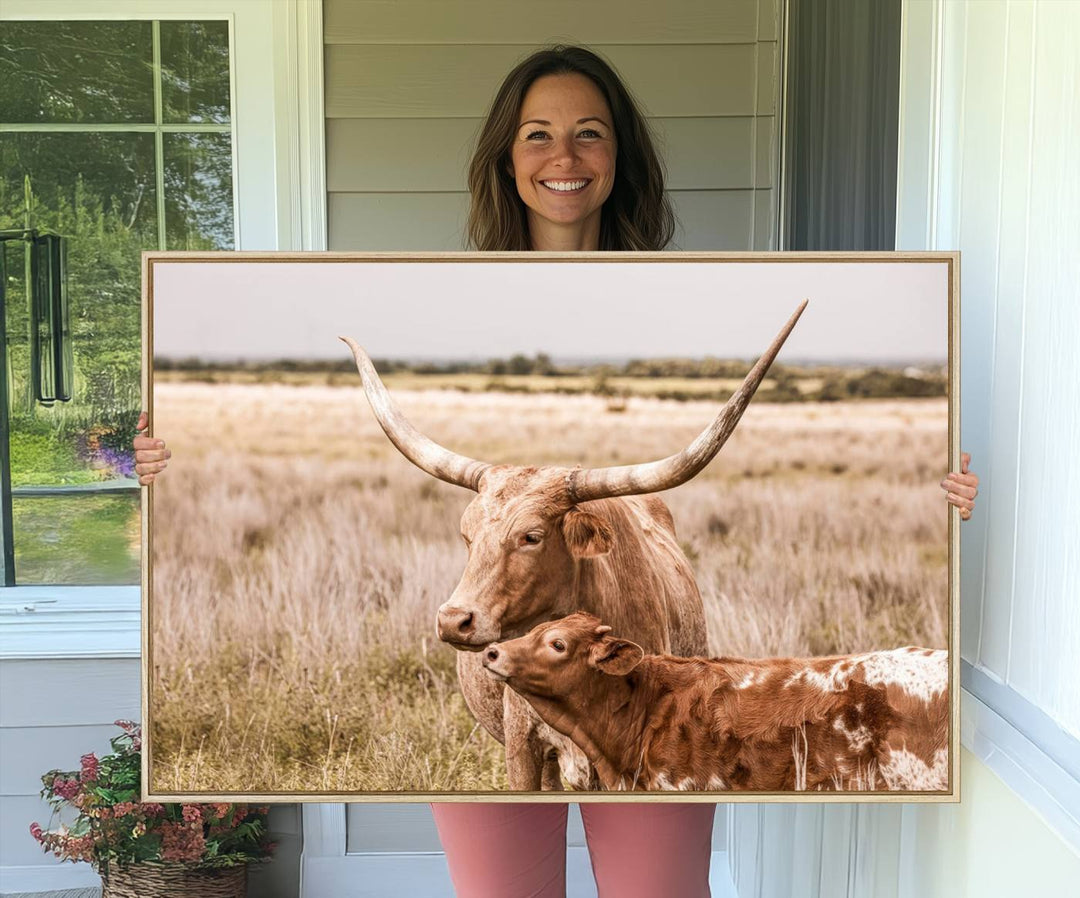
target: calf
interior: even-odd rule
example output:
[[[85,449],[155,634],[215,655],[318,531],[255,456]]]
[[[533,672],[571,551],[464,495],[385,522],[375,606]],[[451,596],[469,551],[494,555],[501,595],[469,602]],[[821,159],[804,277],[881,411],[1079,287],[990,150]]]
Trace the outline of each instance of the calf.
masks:
[[[594,765],[604,789],[753,790],[943,790],[948,788],[948,652],[911,647],[855,655],[801,659],[707,659],[645,654],[638,644],[613,637],[608,626],[590,614],[578,613],[536,627],[523,637],[490,645],[482,657],[487,673],[521,695],[547,724],[576,743]]]

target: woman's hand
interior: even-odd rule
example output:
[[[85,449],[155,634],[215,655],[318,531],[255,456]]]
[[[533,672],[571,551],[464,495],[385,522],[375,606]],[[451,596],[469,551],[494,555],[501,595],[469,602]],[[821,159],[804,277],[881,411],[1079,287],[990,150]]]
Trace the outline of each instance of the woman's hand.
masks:
[[[940,485],[947,493],[947,501],[960,509],[960,516],[962,520],[970,519],[974,505],[974,500],[977,495],[979,479],[977,475],[969,471],[970,453],[961,453],[961,473],[951,472],[942,480]]]
[[[171,450],[167,449],[163,440],[146,436],[136,436],[133,441],[133,447],[135,451],[135,472],[141,485],[148,485],[153,482],[156,475],[165,469],[167,465],[167,459],[171,457]],[[136,428],[137,431],[144,431],[148,426],[148,415],[144,410],[140,415]]]

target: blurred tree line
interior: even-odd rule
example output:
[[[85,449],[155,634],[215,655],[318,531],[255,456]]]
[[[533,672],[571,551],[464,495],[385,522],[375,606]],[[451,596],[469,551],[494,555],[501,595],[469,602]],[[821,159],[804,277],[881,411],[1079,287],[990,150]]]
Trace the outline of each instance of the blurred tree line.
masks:
[[[588,363],[555,363],[546,352],[529,356],[522,354],[479,361],[453,360],[442,362],[379,358],[372,360],[381,375],[408,374],[424,376],[487,375],[483,389],[507,392],[549,392],[573,394],[588,392],[603,396],[621,395],[616,379],[663,379],[675,381],[740,380],[747,374],[754,360],[737,360],[677,358]],[[902,368],[787,365],[773,363],[758,398],[769,402],[832,401],[870,399],[946,397],[948,386],[947,369],[942,365],[906,366]],[[225,361],[211,362],[195,357],[179,359],[157,357],[154,370],[183,372],[195,379],[228,380],[231,372],[257,375],[258,381],[272,381],[277,374],[350,375],[356,371],[353,359],[285,359],[237,362]],[[711,391],[698,384],[683,389],[677,384],[649,392],[653,397],[680,400],[726,398],[730,391],[719,385]],[[523,377],[543,378],[542,383],[521,383]]]

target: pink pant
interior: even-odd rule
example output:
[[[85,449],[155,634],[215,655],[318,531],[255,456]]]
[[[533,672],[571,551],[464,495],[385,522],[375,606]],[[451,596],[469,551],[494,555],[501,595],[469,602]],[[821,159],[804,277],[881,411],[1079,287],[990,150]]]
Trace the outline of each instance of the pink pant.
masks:
[[[432,809],[458,898],[565,898],[567,804],[536,803],[434,803]],[[619,803],[582,803],[581,811],[599,898],[659,898],[709,898],[708,878],[715,804]]]

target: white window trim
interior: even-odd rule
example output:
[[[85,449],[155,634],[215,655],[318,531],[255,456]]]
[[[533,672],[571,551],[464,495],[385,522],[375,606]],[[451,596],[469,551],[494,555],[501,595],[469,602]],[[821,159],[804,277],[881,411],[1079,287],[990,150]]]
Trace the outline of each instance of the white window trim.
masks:
[[[279,250],[322,251],[327,250],[327,208],[325,144],[323,9],[322,0],[282,0],[269,4],[273,8],[274,52],[274,75],[276,79],[274,113],[279,149],[278,178],[278,190]]]
[[[87,657],[100,658],[132,658],[140,655],[140,588],[136,586],[46,586],[29,585],[0,589],[0,659],[33,659]]]
[[[1006,686],[998,684],[971,664],[962,660],[961,723],[961,742],[1037,813],[1075,850],[1080,851],[1080,779],[1076,775],[1080,762],[1080,746],[1039,709]]]
[[[5,0],[0,7],[0,20],[114,20],[206,18],[230,22],[236,247],[242,250],[322,250],[326,248],[326,217],[322,10],[321,0],[278,0],[272,3],[253,3],[248,0],[104,0]],[[139,653],[140,587],[18,586],[0,589],[0,658],[137,657]]]
[[[235,180],[237,250],[323,250],[326,242],[326,211],[324,138],[322,0],[278,0],[272,3],[253,3],[248,0],[52,0],[46,5],[37,0],[6,0],[0,8],[0,20],[127,20],[204,18],[230,21]]]

